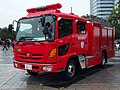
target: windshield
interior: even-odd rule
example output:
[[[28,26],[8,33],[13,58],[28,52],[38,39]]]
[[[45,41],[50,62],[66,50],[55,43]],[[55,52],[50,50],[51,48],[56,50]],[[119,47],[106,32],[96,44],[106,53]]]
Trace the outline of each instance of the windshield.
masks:
[[[48,40],[51,41],[49,40],[53,41],[54,40],[55,32],[55,16],[51,15],[44,15],[44,17],[42,16],[34,18],[24,19],[20,20],[18,23],[17,28],[16,41],[21,41],[23,42],[26,41],[24,42],[29,41],[44,41]]]

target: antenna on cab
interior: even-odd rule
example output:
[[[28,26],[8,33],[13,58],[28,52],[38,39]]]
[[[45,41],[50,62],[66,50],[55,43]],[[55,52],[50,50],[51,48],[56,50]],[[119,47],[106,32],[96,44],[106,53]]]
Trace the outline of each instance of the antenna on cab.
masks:
[[[71,14],[72,12],[72,6],[71,8]]]

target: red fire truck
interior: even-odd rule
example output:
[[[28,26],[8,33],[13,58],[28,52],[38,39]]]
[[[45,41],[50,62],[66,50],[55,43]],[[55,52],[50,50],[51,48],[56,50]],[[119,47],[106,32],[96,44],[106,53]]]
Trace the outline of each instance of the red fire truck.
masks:
[[[47,6],[28,9],[27,8],[28,15],[25,17],[23,17],[17,22],[16,37],[14,44],[14,67],[20,69],[27,70],[28,73],[32,75],[36,74],[39,72],[55,72],[53,73],[63,72],[64,78],[67,80],[73,79],[75,75],[78,70],[92,67],[96,65],[101,65],[101,66],[105,65],[106,62],[107,64],[107,59],[113,57],[114,55],[114,42],[115,32],[114,28],[109,27],[106,21],[102,20],[99,18],[93,16],[92,17],[91,21],[82,17],[80,17],[72,13],[69,14],[63,13],[59,10],[62,6],[61,4],[57,3],[58,4],[47,5]],[[101,25],[98,21],[103,21]],[[89,20],[90,18],[91,16],[89,16]]]

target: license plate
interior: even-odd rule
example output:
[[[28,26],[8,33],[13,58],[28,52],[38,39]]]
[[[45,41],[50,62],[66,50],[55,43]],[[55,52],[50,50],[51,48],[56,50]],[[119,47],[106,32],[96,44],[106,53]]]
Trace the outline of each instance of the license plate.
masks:
[[[29,64],[25,64],[25,69],[32,70],[32,65]]]

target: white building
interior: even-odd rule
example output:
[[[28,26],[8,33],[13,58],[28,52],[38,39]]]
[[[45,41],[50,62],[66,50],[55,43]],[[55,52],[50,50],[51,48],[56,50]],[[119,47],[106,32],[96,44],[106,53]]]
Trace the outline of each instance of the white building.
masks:
[[[90,14],[93,15],[100,17],[106,18],[110,15],[112,8],[113,10],[114,4],[114,0],[90,0]]]

